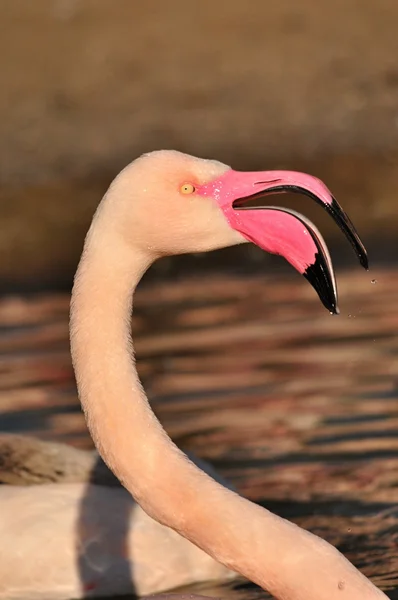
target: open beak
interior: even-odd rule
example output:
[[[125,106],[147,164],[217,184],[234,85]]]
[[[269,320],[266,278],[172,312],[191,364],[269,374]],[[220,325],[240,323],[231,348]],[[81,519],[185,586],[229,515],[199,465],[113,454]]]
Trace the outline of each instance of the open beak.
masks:
[[[336,281],[329,253],[321,235],[312,223],[301,215],[291,210],[275,207],[247,205],[252,201],[273,194],[286,192],[301,193],[310,197],[327,210],[352,244],[362,266],[368,269],[368,260],[366,250],[349,218],[327,188],[319,179],[303,173],[287,171],[238,172],[231,169],[217,180],[203,186],[198,191],[204,195],[212,196],[219,205],[231,227],[239,232],[247,239],[268,252],[283,256],[289,262],[313,285],[325,307],[332,313],[338,313]]]

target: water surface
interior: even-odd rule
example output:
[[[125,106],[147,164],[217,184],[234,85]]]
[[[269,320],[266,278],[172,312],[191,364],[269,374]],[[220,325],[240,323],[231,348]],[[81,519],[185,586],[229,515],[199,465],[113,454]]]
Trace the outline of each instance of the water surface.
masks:
[[[246,496],[331,541],[392,598],[398,598],[398,362],[397,270],[392,268],[367,273],[358,269],[338,273],[341,316],[331,316],[324,310],[307,283],[294,273],[281,276],[212,274],[144,285],[138,291],[133,325],[140,374],[155,411],[171,436],[183,447],[208,460]],[[4,297],[0,302],[0,430],[28,433],[44,439],[62,440],[80,447],[92,447],[77,400],[68,347],[68,294]],[[190,586],[189,591],[235,599],[267,597],[253,585],[237,581],[233,584]]]

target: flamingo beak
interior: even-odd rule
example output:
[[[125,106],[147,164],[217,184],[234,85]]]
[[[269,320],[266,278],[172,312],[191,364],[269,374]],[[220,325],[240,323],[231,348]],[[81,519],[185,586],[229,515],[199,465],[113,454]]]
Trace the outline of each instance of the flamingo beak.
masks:
[[[332,313],[338,314],[336,281],[328,249],[320,233],[310,221],[294,211],[278,207],[264,206],[249,206],[249,202],[272,194],[288,192],[299,193],[309,196],[326,209],[350,241],[363,267],[368,269],[368,260],[366,250],[349,218],[327,188],[319,179],[303,173],[287,171],[243,172],[228,170],[221,178],[203,186],[198,191],[203,195],[212,196],[223,212],[230,226],[241,233],[245,238],[268,252],[282,256],[312,284],[325,307]]]

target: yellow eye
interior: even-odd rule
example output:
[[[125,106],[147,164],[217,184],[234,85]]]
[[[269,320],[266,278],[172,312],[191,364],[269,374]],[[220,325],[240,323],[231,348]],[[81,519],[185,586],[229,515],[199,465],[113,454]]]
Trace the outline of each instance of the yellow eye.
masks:
[[[181,186],[180,191],[183,194],[191,194],[195,192],[195,188],[192,184],[188,183],[186,183]]]

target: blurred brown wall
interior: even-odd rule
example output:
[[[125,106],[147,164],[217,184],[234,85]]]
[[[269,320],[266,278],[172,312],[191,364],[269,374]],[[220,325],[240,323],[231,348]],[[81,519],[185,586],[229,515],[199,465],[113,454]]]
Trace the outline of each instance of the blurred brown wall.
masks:
[[[381,230],[384,238],[397,235],[398,145],[398,3],[394,0],[310,0],[250,1],[168,0],[0,0],[0,62],[1,82],[0,105],[0,253],[0,280],[5,286],[19,283],[58,284],[70,281],[90,216],[108,183],[120,168],[141,152],[160,147],[170,147],[223,160],[239,168],[271,168],[279,166],[305,169],[325,178],[365,234],[374,238]],[[325,220],[326,236],[337,231]],[[307,202],[307,215],[316,214]]]

